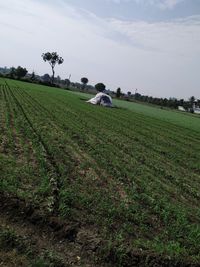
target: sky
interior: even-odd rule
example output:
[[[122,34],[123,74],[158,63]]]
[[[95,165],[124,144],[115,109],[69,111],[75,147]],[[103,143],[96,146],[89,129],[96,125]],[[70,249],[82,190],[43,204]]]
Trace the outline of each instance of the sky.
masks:
[[[174,97],[187,99],[193,95],[200,99],[200,0],[56,0],[0,0],[0,66],[15,67],[19,66],[26,67],[30,73],[34,71],[40,75],[47,73],[51,74],[50,65],[42,61],[42,53],[55,51],[64,58],[64,64],[55,67],[56,74],[65,80],[71,73],[71,81],[80,82],[81,77],[87,77],[90,84],[94,85],[99,82],[103,82],[107,88],[115,91],[119,86],[125,94],[128,90],[134,93],[136,89],[140,94],[158,97]]]

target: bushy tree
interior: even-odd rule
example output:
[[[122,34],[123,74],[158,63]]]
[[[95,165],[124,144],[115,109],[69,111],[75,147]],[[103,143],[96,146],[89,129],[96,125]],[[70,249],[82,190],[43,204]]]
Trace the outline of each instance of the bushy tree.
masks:
[[[89,81],[88,78],[84,77],[82,78],[81,79],[82,85],[82,89],[85,89],[85,87]]]
[[[50,83],[51,79],[50,75],[46,73],[46,74],[43,75],[42,78],[44,82],[49,83]]]
[[[98,83],[95,85],[95,89],[100,92],[103,92],[105,90],[106,86],[102,83]]]
[[[44,54],[43,52],[42,57],[45,62],[47,61],[50,65],[52,70],[52,81],[51,79],[52,85],[54,81],[55,71],[54,69],[56,64],[60,65],[61,64],[64,62],[64,59],[57,54],[57,52],[51,52],[53,53],[47,52],[45,53]]]
[[[22,68],[21,66],[18,66],[16,70],[15,68],[15,74],[18,79],[20,79],[26,75],[28,71],[27,70],[26,68]]]

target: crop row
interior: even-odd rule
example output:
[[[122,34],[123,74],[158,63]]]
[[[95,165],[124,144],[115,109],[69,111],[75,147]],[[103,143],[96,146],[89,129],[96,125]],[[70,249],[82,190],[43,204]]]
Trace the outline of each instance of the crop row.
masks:
[[[184,254],[186,249],[188,254],[197,255],[199,234],[199,176],[200,164],[197,156],[200,149],[200,141],[197,133],[182,128],[175,125],[122,109],[105,109],[88,105],[83,101],[65,91],[20,85],[9,81],[7,85],[2,85],[0,91],[0,100],[7,114],[2,120],[8,139],[9,155],[15,155],[14,151],[18,150],[16,159],[21,157],[27,164],[26,168],[17,163],[24,176],[20,178],[15,187],[17,192],[20,187],[24,194],[36,201],[42,201],[43,205],[63,216],[79,217],[84,220],[101,225],[106,232],[120,242],[129,237],[134,244],[140,246],[142,242],[146,248],[170,250],[172,244]],[[3,180],[7,182],[7,190],[16,177],[16,173],[12,173]],[[4,182],[3,190],[6,190],[6,182]],[[168,244],[164,247],[164,241]],[[120,232],[117,236],[115,231]],[[27,169],[29,178],[27,179]]]
[[[160,172],[162,177],[169,178],[170,182],[176,182],[176,178],[178,183],[180,179],[176,177],[177,175],[177,167],[180,174],[182,183],[183,182],[191,183],[191,179],[186,178],[191,175],[191,169],[195,166],[190,166],[188,162],[186,166],[183,166],[182,158],[183,160],[183,150],[182,146],[176,147],[171,147],[169,158],[169,160],[165,151],[169,145],[166,140],[163,145],[159,139],[158,142],[160,147],[155,149],[156,145],[154,141],[151,139],[152,131],[145,134],[144,133],[126,129],[126,134],[122,132],[124,128],[121,129],[123,136],[119,135],[119,130],[111,130],[109,126],[105,124],[105,120],[98,125],[95,125],[95,121],[88,115],[83,114],[83,118],[79,115],[77,124],[74,123],[77,121],[76,114],[70,114],[70,121],[66,121],[66,115],[63,119],[62,115],[67,112],[63,104],[62,108],[60,104],[51,103],[49,104],[55,107],[53,112],[56,123],[60,122],[61,126],[65,128],[66,131],[69,131],[70,124],[71,122],[71,134],[73,139],[73,135],[78,139],[77,142],[80,142],[79,146],[83,143],[83,139],[89,142],[89,138],[93,138],[89,144],[86,143],[90,150],[92,144],[95,150],[103,149],[106,142],[106,147],[108,151],[110,144],[113,154],[115,149],[117,153],[111,156],[116,158],[124,159],[125,163],[130,162],[131,159],[138,159],[138,163],[144,162],[144,168],[149,164],[151,169],[155,169],[155,172]],[[191,149],[192,152],[189,158],[195,165],[199,164],[197,151]],[[195,179],[198,184],[198,175],[192,172],[193,177],[192,184],[196,188]],[[132,157],[126,160],[125,157],[127,154]],[[166,165],[169,173],[165,174]],[[97,144],[92,141],[96,139]],[[146,153],[149,151],[151,157]],[[186,189],[191,187],[190,183]],[[87,117],[87,120],[83,121],[82,120]],[[178,164],[176,165],[175,157]],[[174,173],[170,173],[173,169]],[[187,151],[187,144],[185,149]],[[181,152],[177,151],[181,149]],[[109,125],[111,126],[110,120]],[[196,146],[198,148],[197,143]],[[184,155],[184,157],[188,155]],[[197,197],[198,199],[198,192]]]
[[[136,151],[132,150],[129,142],[129,150],[134,152],[134,158],[137,158],[137,151],[139,151],[140,153],[138,157],[139,159],[141,158],[141,161],[144,161],[145,165],[143,169],[144,169],[147,164],[147,163],[144,158],[144,155],[142,158],[141,155],[141,147],[138,147],[138,146],[135,148],[135,143],[133,148],[134,150],[134,147]],[[105,143],[103,142],[108,140],[105,140],[105,136],[99,131],[102,129],[98,129],[95,133],[95,136],[100,144],[101,145],[103,149],[104,144]],[[153,169],[154,167],[157,171],[161,172],[161,175],[163,175],[164,168],[166,165],[166,159],[163,163],[164,167],[162,169],[160,165],[161,159],[159,158],[155,158],[155,161],[158,161],[159,159],[159,168],[156,168],[154,164],[156,162],[151,163],[151,168]],[[116,150],[116,153],[110,157],[115,157],[117,156],[122,159],[122,155],[124,155],[124,152],[128,153],[125,151],[122,150],[122,147],[121,148],[122,151],[120,151]],[[79,126],[78,130],[75,126],[73,121],[73,130],[72,134],[75,134],[81,132],[81,135],[83,135],[83,131],[81,131],[80,126],[77,124]],[[103,138],[103,139],[101,143],[100,143],[100,139],[99,135],[98,138],[97,136],[98,132]],[[172,181],[174,180],[172,175],[169,174],[170,180]],[[86,144],[87,146],[91,148],[91,145],[93,144],[87,143]],[[66,131],[69,127],[69,122],[66,123],[67,127]],[[111,143],[111,147],[114,145],[110,140],[113,140],[111,139],[110,138],[109,142]],[[115,139],[116,145],[118,142],[119,141]],[[127,159],[127,162],[130,163],[130,161],[128,161],[132,159]],[[98,153],[101,148],[98,147]],[[86,134],[86,138],[88,138],[89,140],[87,133]],[[144,150],[144,145],[142,151],[146,152]],[[57,122],[59,117],[56,118],[56,120]],[[94,143],[94,147],[97,145],[99,144],[95,144]],[[125,146],[125,149],[128,148],[128,146]],[[94,135],[94,128],[92,134]],[[112,154],[114,149],[112,147]],[[123,162],[123,164],[124,166],[126,162]],[[82,143],[79,143],[79,147],[81,144]],[[151,155],[154,157],[155,157],[155,155]],[[108,148],[109,150],[109,147],[105,148],[107,149]],[[117,158],[118,162],[120,161]],[[146,144],[144,144],[145,146],[146,148]],[[122,152],[122,154],[120,154],[120,152]],[[184,179],[182,176],[182,180]],[[194,184],[194,180],[193,178],[193,182]],[[185,170],[186,169],[182,170],[185,171]],[[190,186],[187,187],[190,188]],[[91,136],[90,134],[89,137]],[[131,156],[133,155],[132,153]],[[114,169],[113,167],[112,170]],[[112,138],[112,136],[110,137]],[[119,145],[121,146],[121,144]],[[170,165],[169,167],[171,167]],[[80,119],[79,120],[80,122]],[[76,136],[77,138],[77,135]],[[81,137],[80,138],[81,140]],[[173,168],[173,165],[172,166]],[[180,173],[180,170],[179,171]],[[185,173],[184,174],[185,176]]]

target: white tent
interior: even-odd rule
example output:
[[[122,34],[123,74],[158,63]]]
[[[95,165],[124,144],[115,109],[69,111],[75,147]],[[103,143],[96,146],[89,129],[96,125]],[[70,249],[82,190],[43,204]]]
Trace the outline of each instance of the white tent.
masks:
[[[89,103],[96,105],[101,105],[107,107],[112,107],[112,98],[108,95],[104,93],[100,92],[101,93],[97,93],[96,96],[87,101]]]

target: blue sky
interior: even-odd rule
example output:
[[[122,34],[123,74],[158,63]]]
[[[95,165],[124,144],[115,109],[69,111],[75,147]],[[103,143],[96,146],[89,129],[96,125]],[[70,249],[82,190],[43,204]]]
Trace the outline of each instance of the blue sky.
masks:
[[[129,20],[133,19],[134,20],[143,20],[151,22],[153,21],[166,20],[188,16],[200,14],[200,0],[185,0],[165,1],[155,0],[151,1],[147,0],[101,0],[69,0],[65,2],[67,2],[77,7],[86,9],[100,16],[105,18],[110,17],[115,17],[120,19]]]
[[[0,2],[1,66],[16,66],[21,65],[27,68],[30,72],[34,71],[39,74],[50,73],[50,69],[47,63],[42,62],[41,53],[48,51],[57,51],[65,60],[63,64],[56,67],[56,74],[66,79],[71,73],[73,81],[80,81],[81,77],[86,76],[92,85],[98,82],[104,82],[109,89],[115,90],[120,86],[124,92],[130,91],[134,92],[137,87],[139,93],[161,97],[167,97],[188,98],[193,95],[200,99],[200,77],[199,73],[200,55],[200,0],[66,0],[9,0]]]

